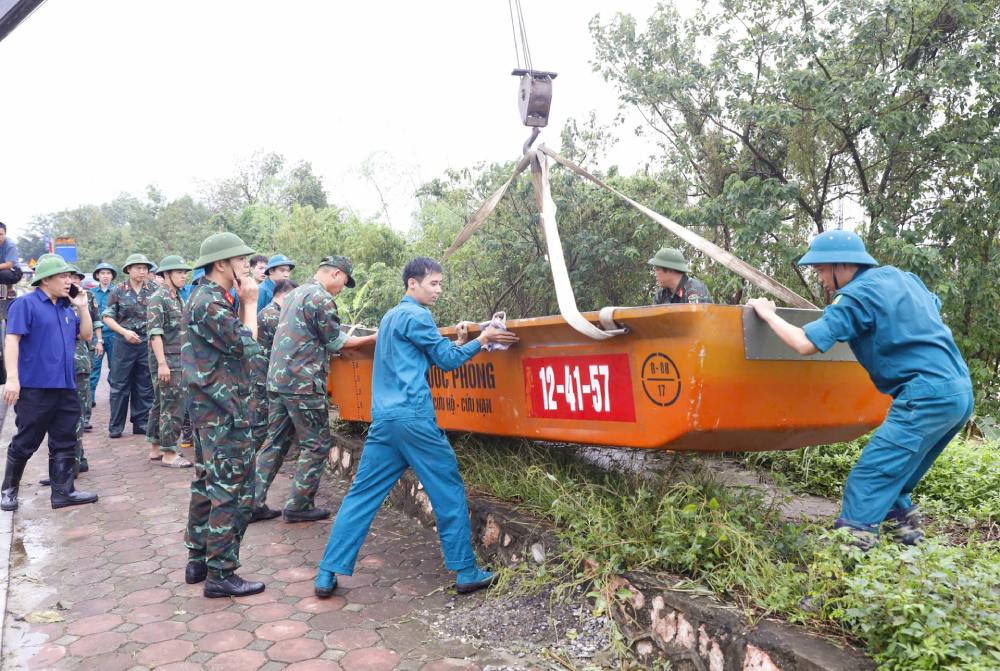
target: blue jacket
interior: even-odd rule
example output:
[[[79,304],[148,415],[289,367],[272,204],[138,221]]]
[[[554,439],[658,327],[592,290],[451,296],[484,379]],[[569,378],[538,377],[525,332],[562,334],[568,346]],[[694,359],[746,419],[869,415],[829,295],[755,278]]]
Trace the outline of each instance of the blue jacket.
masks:
[[[942,321],[940,313],[941,302],[915,275],[890,266],[862,267],[851,281],[838,292],[820,319],[804,326],[806,335],[820,351],[826,351],[839,341],[848,343],[860,364],[866,369],[878,390],[893,397],[926,398],[948,392],[956,381],[969,381],[969,371],[955,343],[950,330]]]
[[[273,300],[274,286],[275,288],[274,282],[268,277],[258,286],[258,300],[257,309],[258,313]]]
[[[399,305],[388,311],[381,321],[374,356],[372,392],[372,421],[414,418],[436,418],[427,375],[431,363],[446,372],[457,368],[480,352],[480,341],[474,340],[460,346],[440,334],[429,310],[406,295]]]

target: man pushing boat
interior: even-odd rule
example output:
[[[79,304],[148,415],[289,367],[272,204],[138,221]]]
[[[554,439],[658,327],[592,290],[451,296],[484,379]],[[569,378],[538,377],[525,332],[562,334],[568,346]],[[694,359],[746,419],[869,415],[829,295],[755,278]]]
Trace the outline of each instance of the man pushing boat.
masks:
[[[747,302],[787,345],[804,355],[827,351],[837,342],[847,342],[879,391],[894,397],[885,421],[874,433],[846,480],[841,513],[834,526],[847,528],[856,539],[855,544],[866,551],[876,544],[882,524],[895,541],[912,546],[923,538],[920,516],[909,495],[942,451],[972,416],[973,396],[969,370],[940,314],[940,301],[915,275],[890,266],[879,266],[856,234],[838,229],[817,235],[799,265],[813,265],[824,288],[836,294],[819,319],[800,328],[777,316],[774,302],[760,297]]]
[[[491,586],[496,575],[479,567],[471,543],[471,530],[465,492],[454,451],[437,423],[427,376],[431,364],[446,372],[457,368],[479,353],[487,343],[515,344],[518,339],[513,333],[491,326],[484,328],[477,339],[466,343],[468,324],[458,324],[459,342],[452,342],[440,334],[429,311],[443,292],[441,264],[422,256],[408,262],[402,274],[406,292],[401,302],[382,318],[375,347],[372,389],[372,421],[356,476],[337,514],[315,581],[315,594],[322,599],[331,596],[337,584],[336,574],[351,575],[362,543],[382,502],[408,467],[416,473],[432,503],[447,568],[457,572],[456,587],[461,594]]]

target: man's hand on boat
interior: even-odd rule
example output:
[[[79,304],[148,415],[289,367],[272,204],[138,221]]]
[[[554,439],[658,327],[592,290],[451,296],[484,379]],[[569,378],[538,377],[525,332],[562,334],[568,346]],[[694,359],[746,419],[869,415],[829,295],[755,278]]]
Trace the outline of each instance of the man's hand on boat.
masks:
[[[753,308],[758,316],[763,320],[767,321],[772,316],[776,313],[776,305],[774,301],[763,297],[749,299],[747,305]]]
[[[513,332],[490,325],[484,328],[478,337],[479,342],[484,346],[490,343],[500,344],[510,346],[518,342],[519,338]]]
[[[761,297],[751,299],[747,302],[747,306],[752,308],[761,319],[766,322],[779,338],[787,345],[801,355],[811,355],[819,351],[805,333],[803,329],[788,322],[777,315],[775,303],[769,299]]]

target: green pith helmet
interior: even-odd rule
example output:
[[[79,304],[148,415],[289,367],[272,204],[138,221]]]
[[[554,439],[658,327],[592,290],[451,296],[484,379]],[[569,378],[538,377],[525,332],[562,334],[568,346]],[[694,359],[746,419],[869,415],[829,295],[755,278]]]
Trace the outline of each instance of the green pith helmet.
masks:
[[[117,277],[118,273],[116,269],[110,264],[105,262],[100,262],[95,268],[92,274],[96,279],[97,273],[101,270],[109,270],[112,274],[112,281]]]
[[[70,271],[77,277],[82,280],[87,276],[74,264],[67,264]]]
[[[653,257],[648,260],[648,265],[673,270],[684,273],[688,272],[688,266],[681,251],[675,248],[665,247],[659,250]]]
[[[254,250],[248,247],[239,236],[229,232],[220,232],[210,236],[201,243],[199,255],[193,266],[200,268],[205,267],[214,262],[237,257],[247,256],[254,253]]]
[[[45,254],[40,257],[35,268],[35,273],[31,283],[32,286],[38,286],[43,279],[67,272],[73,272],[74,267],[69,265],[60,255],[54,254]]]
[[[152,262],[143,254],[135,253],[128,256],[125,263],[122,268],[123,272],[127,274],[130,266],[142,264],[146,265],[150,270],[153,266]]]
[[[182,257],[178,255],[168,255],[162,259],[157,269],[156,273],[162,275],[168,271],[176,271],[180,270],[187,271],[191,271],[192,267],[186,264]]]

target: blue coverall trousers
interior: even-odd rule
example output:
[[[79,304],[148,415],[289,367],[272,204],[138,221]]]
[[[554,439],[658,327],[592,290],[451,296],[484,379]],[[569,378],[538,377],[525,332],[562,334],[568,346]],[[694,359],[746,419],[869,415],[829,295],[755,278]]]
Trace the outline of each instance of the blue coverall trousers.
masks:
[[[320,566],[323,570],[351,576],[360,550],[379,507],[408,466],[413,469],[429,497],[435,516],[447,568],[456,571],[474,566],[476,561],[471,542],[471,529],[465,491],[455,455],[444,433],[433,418],[376,421],[371,425],[356,476],[338,512]]]
[[[974,400],[970,381],[966,379],[938,385],[937,394],[931,397],[908,398],[905,392],[894,400],[885,421],[875,432],[848,476],[844,490],[841,520],[856,528],[875,531],[890,511],[912,508],[911,493],[944,449],[971,417]]]
[[[108,358],[108,366],[109,372],[108,379],[110,384],[110,361],[111,361],[114,339],[114,333],[103,339],[103,351],[101,355],[94,354],[93,357],[92,369],[90,377],[91,399],[95,399],[96,389],[99,382],[102,366],[102,362],[105,356]]]

